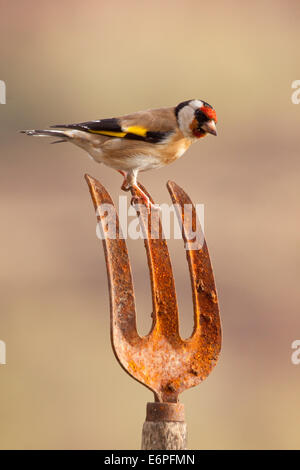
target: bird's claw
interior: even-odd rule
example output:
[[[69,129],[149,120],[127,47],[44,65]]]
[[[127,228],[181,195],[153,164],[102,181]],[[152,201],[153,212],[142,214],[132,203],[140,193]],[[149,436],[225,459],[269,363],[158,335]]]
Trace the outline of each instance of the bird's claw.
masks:
[[[128,191],[131,189],[131,186],[125,179],[121,187],[122,190],[127,192]]]
[[[146,198],[135,195],[136,196],[132,196],[131,200],[131,204],[132,206],[136,206],[141,204],[145,206],[147,208],[147,212],[149,213],[153,210],[157,210],[161,211],[160,207],[158,204],[154,204],[147,198],[146,200]]]

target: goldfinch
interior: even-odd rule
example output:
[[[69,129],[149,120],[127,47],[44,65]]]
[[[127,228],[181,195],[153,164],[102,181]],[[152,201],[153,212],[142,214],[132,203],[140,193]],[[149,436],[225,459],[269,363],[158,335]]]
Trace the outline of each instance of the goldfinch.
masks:
[[[215,109],[204,101],[195,99],[182,102],[175,107],[164,108],[142,111],[116,118],[102,119],[74,124],[50,126],[50,130],[26,130],[22,132],[32,136],[44,136],[59,137],[60,140],[52,143],[63,142],[71,142],[87,151],[91,158],[97,162],[102,163],[120,172],[125,178],[121,189],[126,190],[134,188],[149,206],[149,199],[138,185],[137,178],[139,172],[162,167],[180,158],[193,143],[208,134],[217,135],[216,127],[217,119]]]

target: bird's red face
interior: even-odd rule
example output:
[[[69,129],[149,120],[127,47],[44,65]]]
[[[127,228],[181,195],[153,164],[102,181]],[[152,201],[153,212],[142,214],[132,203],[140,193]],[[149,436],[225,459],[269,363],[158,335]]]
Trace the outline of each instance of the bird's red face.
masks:
[[[205,103],[200,107],[195,110],[195,116],[193,120],[190,125],[194,137],[200,138],[205,137],[207,133],[209,133],[216,136],[217,134],[216,126],[217,120],[216,111],[209,105]]]
[[[217,117],[216,112],[212,107],[205,105],[203,105],[201,109],[200,107],[201,110],[206,116],[209,120],[213,120],[216,124],[217,122]]]

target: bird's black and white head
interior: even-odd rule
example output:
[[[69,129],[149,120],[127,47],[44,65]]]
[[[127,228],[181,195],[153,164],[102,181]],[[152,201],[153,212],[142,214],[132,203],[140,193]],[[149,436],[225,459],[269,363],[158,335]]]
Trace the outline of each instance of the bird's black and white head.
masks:
[[[196,138],[201,138],[207,135],[207,133],[217,136],[217,132],[216,128],[217,118],[214,108],[205,101],[195,99],[183,102],[177,105],[175,109],[176,118],[177,118],[178,125],[185,137]]]

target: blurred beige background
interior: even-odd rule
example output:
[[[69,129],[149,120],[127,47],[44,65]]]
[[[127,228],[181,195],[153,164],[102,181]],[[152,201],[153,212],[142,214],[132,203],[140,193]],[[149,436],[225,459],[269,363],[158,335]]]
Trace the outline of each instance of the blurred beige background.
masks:
[[[86,121],[155,107],[170,106],[191,98],[202,98],[215,106],[219,120],[219,138],[207,137],[173,165],[140,177],[157,202],[169,202],[165,182],[171,178],[187,190],[194,202],[205,203],[205,228],[219,293],[223,326],[223,347],[220,361],[210,377],[201,385],[181,395],[186,407],[190,449],[300,449],[299,420],[300,366],[291,365],[292,341],[300,338],[299,287],[300,105],[291,104],[291,82],[299,78],[300,3],[296,1],[212,1],[85,1],[18,2],[0,1],[0,36],[1,60],[0,77],[7,85],[7,105],[0,105],[1,191],[1,277],[0,338],[7,344],[7,365],[0,367],[0,448],[5,449],[138,449],[147,401],[152,401],[152,394],[124,373],[113,356],[109,336],[109,306],[105,266],[101,245],[95,235],[95,216],[83,176],[86,172],[100,179],[117,201],[122,180],[116,172],[93,163],[82,150],[66,144],[51,146],[46,139],[31,139],[15,132],[19,129],[42,128],[51,124]],[[150,288],[142,242],[129,243],[137,294],[139,332],[146,333],[150,326]],[[184,251],[180,241],[170,243],[180,307],[182,335],[188,336],[192,327],[192,303]]]

